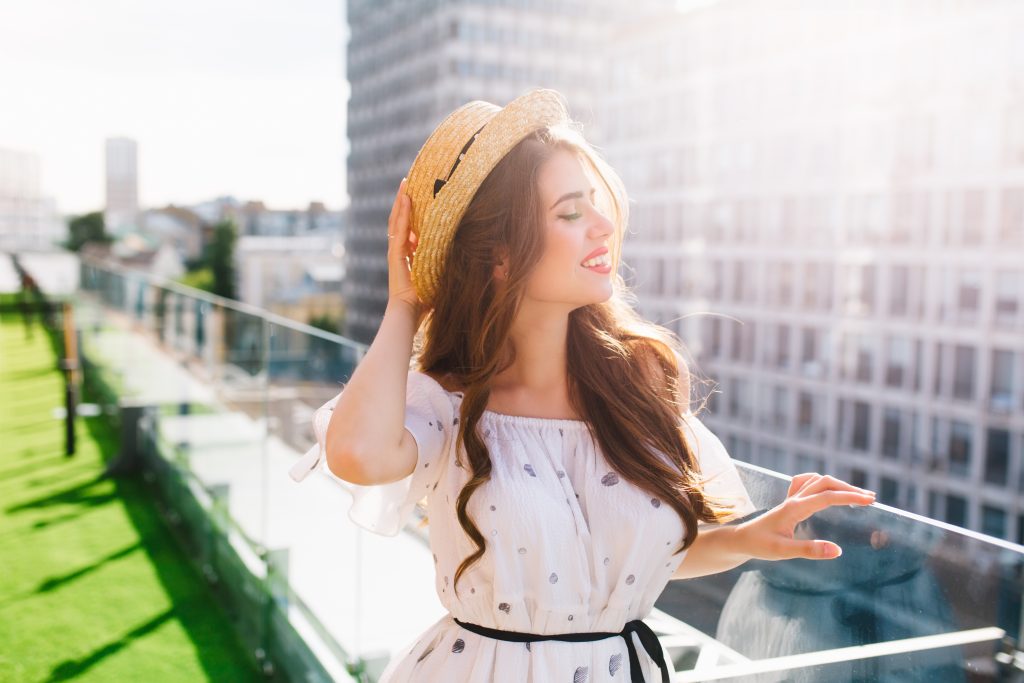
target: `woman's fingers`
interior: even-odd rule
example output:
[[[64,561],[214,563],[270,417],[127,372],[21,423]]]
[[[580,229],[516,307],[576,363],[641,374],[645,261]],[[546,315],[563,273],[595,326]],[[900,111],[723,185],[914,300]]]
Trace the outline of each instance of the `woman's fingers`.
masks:
[[[813,472],[809,473],[802,473],[793,476],[787,493],[787,498],[801,491],[811,481],[821,477],[823,475]]]
[[[824,475],[813,481],[809,481],[798,493],[802,496],[819,493],[828,490],[839,490],[852,491],[867,494],[873,494],[872,491],[858,487],[829,475]]]
[[[398,222],[399,226],[397,232],[399,236],[395,238],[401,240],[405,248],[405,252],[408,257],[410,268],[414,257],[415,243],[414,236],[410,229],[411,198],[403,192],[401,200],[401,205]]]
[[[388,240],[388,249],[389,261],[394,262],[401,254],[401,248],[398,242],[399,237],[396,233],[397,229],[397,219],[404,188],[405,184],[405,179],[403,178],[396,193],[388,220],[387,228]]]
[[[411,280],[411,267],[415,241],[410,242],[410,219],[412,200],[406,192],[407,179],[403,178],[396,193],[388,223],[388,251],[387,256],[389,271],[389,296],[399,297],[411,302],[418,301]]]
[[[876,499],[873,495],[852,491],[827,490],[819,493],[811,494],[805,497],[791,498],[784,502],[783,506],[789,509],[797,521],[802,521],[814,514],[828,507],[836,505],[870,505]]]
[[[404,190],[406,182],[406,178],[403,178],[396,193],[388,220],[388,230],[389,234],[393,234],[395,226],[395,221],[402,198],[404,194]]]

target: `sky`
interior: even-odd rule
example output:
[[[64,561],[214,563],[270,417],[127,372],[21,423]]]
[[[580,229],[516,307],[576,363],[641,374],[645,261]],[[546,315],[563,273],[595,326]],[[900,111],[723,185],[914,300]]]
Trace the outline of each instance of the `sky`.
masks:
[[[349,202],[345,189],[345,109],[348,92],[344,64],[345,41],[344,0],[6,0],[0,3],[0,147],[36,153],[40,160],[42,193],[53,197],[61,214],[101,210],[104,202],[104,138],[118,136],[134,138],[138,144],[140,207],[189,204],[229,194],[241,200],[263,200],[269,208],[305,208],[310,201],[322,201],[331,209],[341,209]]]

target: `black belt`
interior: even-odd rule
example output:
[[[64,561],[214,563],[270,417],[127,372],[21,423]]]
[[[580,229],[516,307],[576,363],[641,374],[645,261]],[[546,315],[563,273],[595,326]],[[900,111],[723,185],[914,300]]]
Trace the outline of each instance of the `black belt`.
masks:
[[[454,621],[462,627],[477,634],[501,640],[516,642],[531,642],[549,640],[573,642],[589,642],[619,636],[625,639],[630,667],[631,683],[645,683],[638,654],[630,633],[636,633],[648,655],[656,662],[660,669],[662,683],[670,683],[669,669],[656,634],[646,623],[639,619],[627,622],[621,632],[592,632],[545,635],[501,630],[463,622],[453,617]]]

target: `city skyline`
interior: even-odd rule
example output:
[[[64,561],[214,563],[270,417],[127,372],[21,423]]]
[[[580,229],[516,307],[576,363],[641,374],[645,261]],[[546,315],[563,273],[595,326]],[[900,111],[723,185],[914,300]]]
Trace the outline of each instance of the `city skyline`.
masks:
[[[273,207],[302,207],[319,200],[332,209],[343,209],[348,203],[345,178],[345,101],[347,94],[344,60],[344,0],[303,0],[285,7],[266,2],[225,2],[209,5],[190,0],[172,4],[119,5],[111,0],[82,5],[61,0],[43,5],[21,3],[0,7],[0,64],[0,90],[6,94],[0,114],[0,147],[36,154],[40,160],[42,193],[53,198],[63,215],[104,209],[104,139],[124,136],[138,142],[140,204],[144,207],[196,203],[227,194]]]

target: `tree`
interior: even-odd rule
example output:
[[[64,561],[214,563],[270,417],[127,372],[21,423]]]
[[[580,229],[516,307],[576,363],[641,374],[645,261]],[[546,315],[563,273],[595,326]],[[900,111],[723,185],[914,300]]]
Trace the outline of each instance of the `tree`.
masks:
[[[340,333],[340,319],[329,314],[325,313],[323,314],[311,316],[308,321],[308,325],[336,334]]]
[[[106,233],[103,212],[97,211],[73,217],[68,223],[69,238],[63,245],[71,251],[78,252],[85,243],[92,242],[110,243],[114,238]]]
[[[204,259],[206,266],[212,271],[213,285],[213,293],[231,299],[236,299],[235,286],[234,250],[237,239],[237,230],[232,220],[226,219],[214,225],[211,241],[205,248]]]

